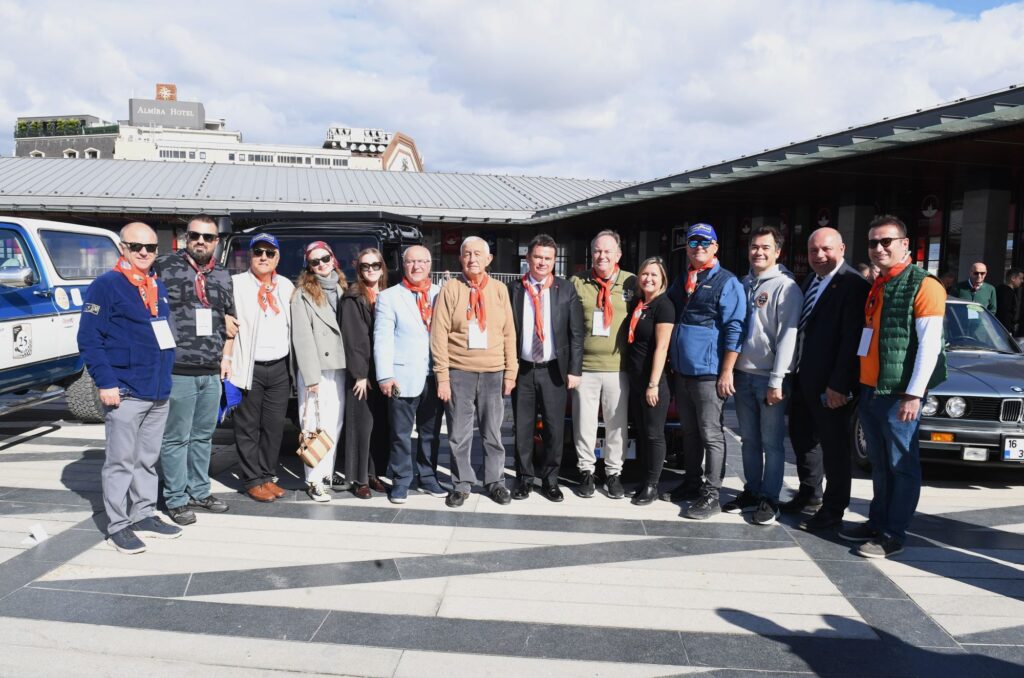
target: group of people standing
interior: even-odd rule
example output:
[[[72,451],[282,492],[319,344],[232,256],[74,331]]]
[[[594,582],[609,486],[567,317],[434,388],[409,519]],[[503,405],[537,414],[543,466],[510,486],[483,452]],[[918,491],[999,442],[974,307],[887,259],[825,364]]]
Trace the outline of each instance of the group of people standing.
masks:
[[[318,240],[304,248],[305,266],[295,285],[277,274],[281,245],[267,232],[250,239],[250,270],[230,277],[212,258],[219,238],[214,220],[201,215],[189,221],[186,248],[156,260],[156,234],[143,223],[122,228],[122,258],[114,271],[98,278],[87,292],[78,342],[107,411],[107,457],[102,474],[110,543],[123,552],[140,552],[143,536],[176,537],[181,528],[164,523],[155,514],[158,461],[169,515],[179,526],[196,522],[195,509],[224,512],[229,506],[209,493],[210,446],[224,377],[243,393],[234,425],[244,492],[255,501],[270,502],[286,494],[275,479],[286,409],[294,377],[302,423],[344,441],[344,481],[358,498],[387,490],[379,475],[386,469],[390,502],[403,504],[413,489],[445,499],[452,508],[462,505],[479,478],[471,460],[475,423],[481,432],[483,490],[498,505],[528,499],[535,490],[552,502],[564,501],[559,483],[567,402],[571,398],[572,442],[580,477],[575,493],[585,498],[596,494],[598,452],[604,463],[603,490],[614,500],[627,496],[621,478],[631,418],[644,476],[631,501],[644,506],[658,499],[688,503],[683,516],[700,520],[722,511],[750,513],[753,524],[772,524],[781,510],[819,509],[799,525],[807,531],[838,527],[850,500],[850,423],[857,399],[873,465],[874,496],[869,522],[841,532],[866,556],[884,557],[900,551],[921,484],[916,438],[920,402],[926,388],[944,377],[941,336],[945,294],[940,283],[910,263],[905,225],[894,217],[879,217],[869,227],[869,255],[881,272],[872,286],[844,262],[845,245],[835,229],[817,229],[808,240],[808,259],[814,273],[800,284],[778,262],[784,238],[773,226],[755,228],[748,241],[749,273],[741,280],[720,265],[716,229],[702,222],[687,229],[687,269],[671,283],[660,256],[643,260],[636,275],[620,269],[621,243],[617,232],[600,231],[591,243],[592,270],[567,280],[554,275],[558,244],[548,235],[536,235],[527,247],[527,273],[506,285],[487,275],[492,258],[487,241],[471,235],[460,246],[461,273],[440,286],[430,281],[430,250],[416,245],[403,252],[403,280],[389,288],[385,261],[378,249],[365,249],[356,257],[357,278],[349,285],[329,244]],[[744,490],[722,506],[719,495],[725,473],[724,402],[734,396],[742,441]],[[683,434],[684,478],[677,488],[658,494],[666,454],[665,423],[673,394]],[[304,475],[310,499],[329,502],[328,486],[337,483],[335,449]],[[501,431],[505,396],[511,396],[515,425],[515,484],[507,488]],[[787,408],[801,485],[794,498],[781,505]],[[436,477],[441,416],[447,416],[452,488],[446,491]]]

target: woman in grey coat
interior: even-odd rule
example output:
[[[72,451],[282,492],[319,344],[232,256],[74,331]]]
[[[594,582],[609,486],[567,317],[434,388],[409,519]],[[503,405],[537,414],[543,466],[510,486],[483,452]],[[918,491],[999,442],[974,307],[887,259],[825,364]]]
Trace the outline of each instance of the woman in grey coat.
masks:
[[[329,487],[334,470],[336,451],[344,419],[346,382],[346,357],[337,311],[340,299],[346,288],[345,278],[329,245],[316,240],[305,248],[306,267],[299,276],[291,304],[293,353],[297,367],[297,389],[299,400],[299,416],[303,428],[313,430],[316,426],[316,413],[319,409],[319,426],[329,434],[336,444],[315,468],[305,467],[306,492],[316,502],[331,501],[324,487]]]

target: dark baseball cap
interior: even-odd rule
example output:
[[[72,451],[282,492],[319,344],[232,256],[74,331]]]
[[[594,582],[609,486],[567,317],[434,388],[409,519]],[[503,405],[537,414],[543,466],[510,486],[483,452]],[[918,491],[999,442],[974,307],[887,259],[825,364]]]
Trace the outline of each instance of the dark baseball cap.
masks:
[[[249,247],[250,251],[252,249],[261,243],[271,246],[275,249],[280,249],[279,243],[276,237],[268,233],[262,233],[255,236],[250,240]]]

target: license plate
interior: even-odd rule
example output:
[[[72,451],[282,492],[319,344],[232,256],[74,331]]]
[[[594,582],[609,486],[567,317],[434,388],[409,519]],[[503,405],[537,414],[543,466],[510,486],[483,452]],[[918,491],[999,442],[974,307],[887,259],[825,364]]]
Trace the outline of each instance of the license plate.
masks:
[[[636,459],[636,443],[635,439],[629,438],[625,455],[625,459]],[[595,446],[595,456],[598,458],[603,458],[603,449],[605,442],[605,438],[597,438]]]
[[[1009,461],[1024,462],[1024,437],[1005,437],[1003,443],[1003,461]]]

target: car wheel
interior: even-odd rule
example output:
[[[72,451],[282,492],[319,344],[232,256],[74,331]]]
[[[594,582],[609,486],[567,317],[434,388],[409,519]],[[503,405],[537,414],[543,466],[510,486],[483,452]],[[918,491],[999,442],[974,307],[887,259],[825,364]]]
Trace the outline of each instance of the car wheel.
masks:
[[[852,417],[851,430],[852,445],[854,461],[859,468],[866,471],[870,471],[871,465],[867,452],[867,445],[863,430],[861,425],[859,416]]]
[[[86,370],[83,370],[81,376],[69,385],[65,390],[65,399],[69,409],[76,419],[84,423],[103,423],[105,416],[105,411],[99,398],[98,391],[94,382]]]

